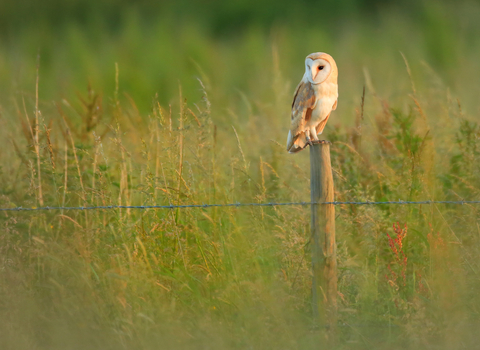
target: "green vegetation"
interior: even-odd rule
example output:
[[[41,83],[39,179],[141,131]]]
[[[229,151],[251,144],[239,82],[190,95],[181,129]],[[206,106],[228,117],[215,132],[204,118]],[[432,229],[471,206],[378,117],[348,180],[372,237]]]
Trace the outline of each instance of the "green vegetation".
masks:
[[[479,5],[473,1],[456,4],[421,2],[412,12],[371,1],[342,1],[345,11],[327,1],[333,16],[311,14],[312,2],[302,2],[288,11],[272,2],[253,12],[254,4],[225,6],[212,13],[213,3],[204,6],[136,4],[117,7],[107,1],[98,6],[88,0],[82,12],[78,1],[46,1],[38,19],[21,5],[1,4],[0,67],[0,207],[182,204],[309,201],[308,150],[296,155],[286,155],[285,146],[293,90],[303,73],[304,56],[317,50],[331,53],[339,66],[340,101],[323,135],[332,142],[332,158],[337,200],[480,200],[480,126],[477,120],[480,42]],[[311,283],[309,241],[310,208],[296,206],[155,210],[0,212],[0,337],[3,349],[378,349],[475,348],[480,324],[479,271],[480,244],[479,205],[431,205],[365,206],[343,205],[336,208],[339,279],[339,321],[337,343],[328,343],[324,329],[312,327],[310,296]],[[238,22],[221,22],[226,13]],[[57,18],[55,8],[66,12],[65,18]]]

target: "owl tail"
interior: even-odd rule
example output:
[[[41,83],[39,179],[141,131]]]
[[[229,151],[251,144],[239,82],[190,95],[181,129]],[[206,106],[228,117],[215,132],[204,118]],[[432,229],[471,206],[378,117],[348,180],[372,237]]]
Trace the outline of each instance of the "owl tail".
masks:
[[[304,148],[307,143],[305,133],[301,133],[295,136],[293,136],[291,131],[289,131],[287,142],[287,151],[290,153],[296,153],[304,149]]]

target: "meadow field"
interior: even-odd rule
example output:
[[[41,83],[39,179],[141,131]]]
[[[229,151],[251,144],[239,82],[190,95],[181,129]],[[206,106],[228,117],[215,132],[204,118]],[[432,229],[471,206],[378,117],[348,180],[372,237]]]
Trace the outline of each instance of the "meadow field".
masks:
[[[480,133],[479,112],[480,2],[420,1],[399,7],[390,2],[344,0],[324,3],[327,13],[311,10],[322,6],[310,0],[287,6],[287,2],[213,2],[148,5],[148,1],[133,2],[45,1],[43,8],[27,1],[0,3],[0,208],[293,202],[310,201],[310,169],[308,149],[292,156],[285,151],[293,93],[304,72],[304,56],[317,51],[329,52],[339,67],[339,102],[322,136],[330,142],[336,201],[480,200]],[[311,318],[310,207],[306,206],[96,210],[0,211],[0,349],[476,349],[480,340],[480,204],[434,204],[430,205],[337,205],[336,210],[338,269],[338,318],[336,340]]]

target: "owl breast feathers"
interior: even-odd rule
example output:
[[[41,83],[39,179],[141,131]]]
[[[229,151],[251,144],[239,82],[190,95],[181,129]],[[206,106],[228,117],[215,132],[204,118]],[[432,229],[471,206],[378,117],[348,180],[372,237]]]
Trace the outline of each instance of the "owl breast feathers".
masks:
[[[331,111],[336,109],[338,94],[338,87],[337,82],[338,72],[336,64],[332,57],[325,53],[314,53],[307,56],[305,63],[305,73],[296,90],[292,105],[291,124],[287,141],[287,151],[290,153],[295,153],[300,151],[305,148],[309,141],[313,141],[318,140],[317,135],[322,133],[330,115]]]

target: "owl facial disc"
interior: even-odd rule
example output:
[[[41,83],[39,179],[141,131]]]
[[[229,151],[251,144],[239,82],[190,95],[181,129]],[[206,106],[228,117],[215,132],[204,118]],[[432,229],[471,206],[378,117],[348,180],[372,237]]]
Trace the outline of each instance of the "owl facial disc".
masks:
[[[327,79],[331,72],[331,66],[327,60],[319,58],[314,60],[310,59],[312,58],[307,58],[305,62],[306,70],[305,75],[309,82],[313,84],[319,84],[323,82]]]

